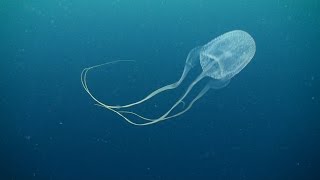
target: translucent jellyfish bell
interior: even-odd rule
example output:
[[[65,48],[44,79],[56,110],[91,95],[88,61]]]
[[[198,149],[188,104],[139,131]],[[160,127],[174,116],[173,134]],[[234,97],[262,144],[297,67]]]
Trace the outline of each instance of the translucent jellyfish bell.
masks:
[[[188,111],[196,101],[202,97],[209,89],[218,89],[227,86],[231,78],[237,74],[250,62],[254,55],[256,50],[256,46],[254,40],[247,32],[239,30],[234,30],[226,33],[214,39],[205,45],[193,49],[189,52],[183,72],[180,78],[177,82],[170,84],[156,90],[141,100],[130,104],[118,106],[107,105],[101,102],[92,95],[87,85],[86,80],[88,71],[108,64],[117,63],[124,60],[112,62],[86,68],[82,71],[81,76],[82,85],[86,91],[98,105],[106,108],[118,114],[128,122],[132,124],[141,126],[153,124],[179,116]],[[186,91],[167,112],[158,118],[147,118],[131,111],[124,111],[120,109],[131,107],[140,104],[158,94],[164,91],[176,88],[180,85],[190,71],[198,62],[199,60],[202,70],[202,71],[188,87]],[[183,102],[184,99],[198,82],[205,77],[210,77],[209,81],[196,97],[191,101],[187,107],[183,110],[174,114],[171,114],[172,110],[178,105]],[[125,114],[131,114],[146,121],[141,123],[138,123],[126,117]]]
[[[237,74],[250,62],[254,55],[256,50],[255,42],[253,38],[246,32],[241,30],[237,30],[228,32],[214,39],[205,45],[203,47],[200,54],[200,63],[204,71],[210,63],[214,63],[212,68],[210,67],[207,71],[207,75],[215,79],[230,79]]]

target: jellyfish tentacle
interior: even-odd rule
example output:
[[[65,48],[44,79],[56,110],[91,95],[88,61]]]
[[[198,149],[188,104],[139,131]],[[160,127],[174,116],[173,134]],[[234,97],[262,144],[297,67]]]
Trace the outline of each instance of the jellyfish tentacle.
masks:
[[[177,117],[185,113],[191,109],[194,103],[202,97],[210,88],[209,84],[208,86],[207,84],[196,97],[189,103],[188,107],[181,111],[173,115],[162,118],[154,119],[146,118],[136,113],[128,111],[118,111],[121,113],[127,114],[131,114],[136,116],[142,119],[147,121],[158,122],[166,120]]]
[[[93,95],[89,89],[89,88],[87,84],[87,73],[91,70],[95,68],[96,68],[107,65],[114,64],[121,62],[136,62],[133,60],[115,60],[117,61],[113,61],[97,65],[86,68],[83,69],[81,73],[81,81],[82,85],[85,90],[94,101],[104,107],[111,108],[118,107],[116,106],[108,105],[103,103],[100,101],[94,96]]]
[[[137,105],[144,102],[149,99],[158,94],[165,91],[177,88],[182,82],[186,76],[188,72],[189,71],[184,71],[179,80],[179,81],[176,82],[162,87],[154,91],[141,100],[138,101],[130,104],[118,106],[113,108],[121,109],[119,108],[126,108],[131,107],[135,105]]]

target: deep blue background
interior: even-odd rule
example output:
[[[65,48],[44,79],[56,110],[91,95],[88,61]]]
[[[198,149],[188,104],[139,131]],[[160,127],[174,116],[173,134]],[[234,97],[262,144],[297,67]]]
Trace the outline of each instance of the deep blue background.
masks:
[[[0,1],[0,112],[0,179],[128,179],[132,178],[147,179],[196,179],[320,179],[320,65],[319,60],[320,40],[320,4],[318,0],[264,0],[215,1],[207,0],[175,0],[149,1],[119,0],[109,1],[97,0],[7,1]],[[245,69],[233,79],[227,87],[218,91],[211,91],[187,113],[173,120],[146,127],[131,126],[113,113],[93,105],[92,101],[80,85],[80,73],[83,68],[116,59],[133,59],[137,61],[137,71],[124,64],[121,71],[100,72],[108,74],[109,79],[103,74],[91,74],[90,81],[98,97],[114,103],[141,97],[151,90],[177,80],[183,68],[186,56],[192,48],[206,43],[217,36],[234,29],[241,29],[250,33],[256,41],[257,49],[255,57]],[[175,95],[183,92],[176,92],[158,98],[159,104],[166,104]],[[119,83],[128,77],[133,79],[131,92],[126,83]],[[147,113],[157,115],[157,109]],[[118,90],[112,90],[117,84]]]

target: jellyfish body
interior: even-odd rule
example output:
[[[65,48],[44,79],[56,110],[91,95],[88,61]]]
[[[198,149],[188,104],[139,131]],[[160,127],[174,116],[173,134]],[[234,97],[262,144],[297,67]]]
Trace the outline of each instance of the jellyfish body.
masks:
[[[240,30],[234,30],[221,35],[211,41],[203,46],[197,47],[191,50],[188,54],[183,72],[179,80],[174,83],[164,86],[154,91],[139,101],[125,105],[120,105],[116,106],[104,104],[92,95],[87,85],[87,75],[88,71],[102,66],[122,62],[127,62],[131,60],[120,60],[94,66],[84,69],[81,74],[81,81],[84,88],[93,100],[99,105],[114,112],[131,124],[141,126],[154,124],[159,122],[179,116],[188,111],[198,99],[199,99],[207,92],[211,89],[219,89],[228,85],[231,79],[237,74],[250,62],[254,55],[256,50],[256,46],[254,40],[247,32]],[[169,108],[170,109],[158,118],[146,118],[146,117],[131,111],[125,111],[120,109],[131,107],[142,103],[162,92],[177,88],[183,81],[188,74],[197,64],[201,64],[202,71],[188,87],[185,93],[176,101],[174,105]],[[193,100],[189,104],[186,108],[179,112],[172,114],[171,113],[188,95],[194,86],[205,77],[209,77],[209,80],[205,86]],[[125,116],[127,114],[131,114],[145,121],[146,122],[138,123],[133,121]]]

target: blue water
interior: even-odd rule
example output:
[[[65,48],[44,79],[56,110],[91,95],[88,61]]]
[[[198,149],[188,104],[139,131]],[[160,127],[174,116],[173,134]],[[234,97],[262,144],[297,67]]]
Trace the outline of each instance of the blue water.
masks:
[[[104,1],[90,0],[9,1],[0,1],[0,93],[1,118],[0,123],[0,179],[220,179],[262,180],[305,179],[320,179],[320,63],[319,59],[320,19],[320,2],[316,0],[258,0],[254,1],[168,0],[157,1],[109,0]],[[125,63],[106,67],[90,73],[88,80],[94,94],[105,102],[120,104],[137,100],[153,90],[177,80],[182,72],[187,54],[194,47],[205,44],[217,36],[235,29],[245,30],[255,39],[257,50],[254,58],[225,88],[208,92],[192,109],[180,117],[147,127],[132,126],[112,112],[95,105],[80,84],[80,74],[83,68],[117,59],[134,59],[136,63]],[[183,87],[169,93],[162,94],[144,105],[139,106],[139,110],[150,117],[156,116],[168,108],[184,91]],[[201,89],[201,84],[195,90]]]

